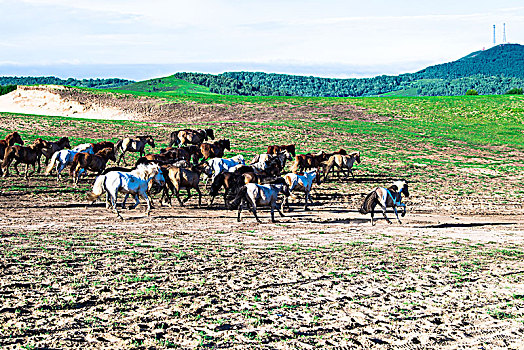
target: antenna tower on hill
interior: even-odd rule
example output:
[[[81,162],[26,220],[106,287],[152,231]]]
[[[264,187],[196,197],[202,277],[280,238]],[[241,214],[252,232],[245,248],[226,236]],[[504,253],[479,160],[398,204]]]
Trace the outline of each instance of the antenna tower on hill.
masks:
[[[495,30],[496,26],[494,24],[493,27],[493,45],[496,45],[496,39]]]
[[[503,44],[506,44],[506,35],[505,22],[503,25]]]

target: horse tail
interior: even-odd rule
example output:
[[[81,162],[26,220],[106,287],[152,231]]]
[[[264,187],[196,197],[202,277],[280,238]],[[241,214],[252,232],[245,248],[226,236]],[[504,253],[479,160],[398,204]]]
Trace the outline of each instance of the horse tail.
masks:
[[[373,209],[373,204],[379,199],[378,195],[376,191],[372,191],[372,192],[368,194],[364,200],[362,205],[359,211],[361,214],[365,214],[370,213]]]
[[[243,198],[245,198],[247,195],[247,188],[246,186],[242,186],[238,191],[236,194],[235,198],[231,201],[229,203],[229,208],[227,209],[232,210],[238,208]]]
[[[333,169],[335,162],[335,157],[330,157],[323,169],[324,173],[324,181],[327,181],[330,171]]]
[[[89,201],[93,202],[105,192],[105,185],[106,175],[101,175],[96,178],[95,183],[94,183],[92,192],[88,193],[87,197]]]
[[[79,168],[80,164],[80,160],[79,159],[82,153],[76,153],[74,157],[70,167],[70,174],[72,177],[74,173],[77,169],[77,165]]]
[[[50,174],[52,170],[55,165],[58,155],[60,151],[56,151],[58,152],[54,152],[45,170],[44,175],[50,175]]]

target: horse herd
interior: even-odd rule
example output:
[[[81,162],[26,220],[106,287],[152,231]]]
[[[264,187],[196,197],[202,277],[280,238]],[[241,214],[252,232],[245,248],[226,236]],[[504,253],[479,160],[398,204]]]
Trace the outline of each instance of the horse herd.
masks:
[[[269,145],[266,153],[256,155],[247,165],[242,154],[229,158],[224,158],[224,153],[232,147],[228,139],[216,140],[213,129],[194,130],[189,128],[172,132],[169,137],[168,147],[161,149],[159,153],[145,154],[146,144],[155,149],[154,138],[148,135],[121,139],[115,144],[109,141],[82,144],[72,148],[66,136],[55,142],[37,138],[30,146],[25,146],[21,136],[15,131],[0,141],[0,175],[9,176],[10,165],[19,176],[18,164],[26,164],[25,178],[40,170],[40,160],[43,155],[46,163],[45,175],[50,175],[54,169],[59,182],[63,170],[68,166],[73,185],[77,186],[82,176],[89,171],[98,174],[92,190],[87,196],[92,203],[106,192],[106,208],[111,208],[120,219],[117,202],[117,193],[126,194],[121,207],[125,208],[126,199],[130,195],[135,198],[134,209],[139,203],[139,198],[146,200],[148,216],[152,207],[151,196],[162,192],[160,203],[172,206],[172,194],[176,197],[181,207],[190,198],[192,188],[198,193],[198,206],[202,206],[201,179],[209,186],[209,199],[207,205],[211,206],[220,189],[224,188],[223,200],[227,209],[238,209],[237,221],[241,221],[241,211],[245,208],[250,210],[258,222],[257,207],[269,205],[273,223],[275,209],[283,216],[283,211],[290,210],[289,197],[295,192],[304,192],[304,209],[308,210],[311,199],[310,193],[313,185],[327,180],[330,173],[336,170],[346,176],[353,175],[352,167],[361,161],[359,152],[348,153],[343,149],[330,153],[322,151],[315,154],[296,154],[295,145]],[[409,196],[407,182],[398,180],[388,188],[377,187],[367,195],[359,211],[363,214],[371,213],[372,226],[375,206],[379,205],[387,222],[391,223],[386,214],[386,207],[392,207],[400,224],[396,207],[403,208],[402,217],[406,212],[406,206],[401,201],[401,195]],[[122,160],[126,166],[125,156],[127,152],[139,152],[140,156],[133,168],[118,166]],[[180,197],[180,189],[187,190],[187,198],[183,201]],[[287,161],[292,161],[289,173],[283,174]],[[277,203],[280,192],[285,196],[281,206]],[[106,166],[110,159],[118,165],[110,168]]]

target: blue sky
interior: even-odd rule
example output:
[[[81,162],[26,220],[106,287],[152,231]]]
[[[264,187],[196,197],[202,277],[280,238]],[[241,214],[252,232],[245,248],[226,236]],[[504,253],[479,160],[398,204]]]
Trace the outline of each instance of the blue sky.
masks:
[[[79,76],[117,76],[140,79],[153,75],[169,74],[175,70],[186,70],[216,73],[229,70],[251,70],[344,77],[402,73],[419,70],[428,65],[452,61],[474,51],[492,46],[492,25],[497,24],[497,43],[502,43],[502,24],[506,22],[507,38],[510,43],[524,42],[524,3],[520,1],[449,1],[427,2],[419,1],[265,0],[168,1],[164,0],[0,0],[0,75],[32,73],[67,75],[68,71]],[[97,72],[98,65],[106,67]]]

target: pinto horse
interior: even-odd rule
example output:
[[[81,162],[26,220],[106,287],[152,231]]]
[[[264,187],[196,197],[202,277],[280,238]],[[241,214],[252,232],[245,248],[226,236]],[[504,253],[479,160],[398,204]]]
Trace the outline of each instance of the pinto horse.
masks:
[[[197,145],[201,144],[201,143],[210,139],[214,141],[214,133],[212,129],[201,129],[197,130],[189,129],[183,129],[181,130],[175,131],[170,134],[170,139],[168,145],[170,148],[174,143],[177,147],[180,146],[184,146],[188,144]]]
[[[296,154],[295,145],[293,144],[289,144],[291,145],[274,145],[268,146],[267,150],[267,154],[277,154],[286,150],[294,157]]]
[[[69,138],[67,137],[62,137],[60,140],[55,142],[51,141],[44,141],[45,146],[42,149],[42,154],[45,158],[45,162],[46,166],[48,165],[50,160],[54,154],[56,152],[68,148],[66,149],[71,149],[71,146],[69,142]],[[39,158],[38,164],[38,168],[37,172],[40,172],[40,160]]]
[[[147,193],[150,179],[162,186],[166,183],[159,165],[155,164],[140,165],[135,169],[129,172],[112,171],[104,175],[97,176],[92,192],[87,194],[88,200],[93,202],[105,192],[107,193],[106,200],[106,209],[110,206],[120,219],[123,219],[117,208],[117,196],[119,192],[134,195],[136,201],[132,209],[136,207],[139,203],[139,197],[141,197],[147,202],[147,215],[149,216],[151,209],[151,203]]]
[[[115,146],[115,153],[122,152],[118,158],[117,163],[118,165],[123,158],[124,161],[124,165],[127,165],[124,157],[126,152],[139,152],[141,158],[145,154],[144,150],[146,145],[150,145],[153,148],[155,148],[155,145],[153,137],[149,135],[143,136],[138,136],[138,139],[133,139],[128,137],[123,139],[118,140]]]
[[[284,215],[277,204],[278,195],[281,191],[285,196],[289,196],[289,190],[287,184],[273,184],[261,185],[252,183],[248,183],[241,188],[235,198],[230,204],[231,209],[238,206],[238,212],[237,221],[241,222],[241,212],[244,206],[247,208],[251,206],[254,215],[258,223],[262,223],[261,222],[257,215],[256,210],[257,206],[270,206],[272,222],[275,222],[274,215],[275,207],[283,218]]]
[[[105,168],[108,161],[111,160],[116,161],[115,153],[113,148],[108,147],[99,151],[93,155],[88,153],[81,152],[76,154],[73,159],[70,170],[70,174],[72,177],[75,187],[78,183],[80,175],[85,171],[88,170],[101,174]]]
[[[312,203],[310,194],[313,183],[320,184],[320,176],[318,170],[313,170],[306,172],[302,175],[298,175],[294,173],[285,174],[284,179],[289,188],[290,193],[296,191],[300,191],[305,193],[305,205],[304,210],[308,211],[308,198],[311,205]],[[286,197],[284,201],[283,207],[287,206],[289,211],[289,206],[288,197]]]
[[[393,223],[386,216],[386,207],[392,207],[394,211],[399,224],[401,224],[396,207],[402,207],[403,209],[402,217],[404,217],[406,213],[406,205],[401,202],[402,193],[407,197],[409,197],[408,185],[406,181],[400,180],[394,182],[393,185],[388,188],[377,187],[370,193],[366,197],[359,211],[362,214],[371,213],[371,224],[375,225],[373,220],[374,216],[374,209],[377,204],[381,207],[384,217],[389,224]]]
[[[15,171],[19,176],[19,172],[17,167],[20,162],[26,164],[25,178],[28,179],[29,174],[28,173],[30,164],[33,168],[32,175],[36,169],[36,165],[41,155],[41,151],[44,146],[44,142],[41,138],[37,138],[33,144],[28,147],[15,145],[7,147],[2,164],[3,176],[6,177],[9,175],[9,167],[14,159],[15,160],[14,167]]]
[[[3,161],[7,147],[12,146],[16,143],[17,143],[23,146],[25,144],[24,143],[20,135],[16,131],[14,132],[9,134],[2,140],[0,140],[0,161]],[[0,175],[4,174],[3,173],[3,172],[0,166]]]

